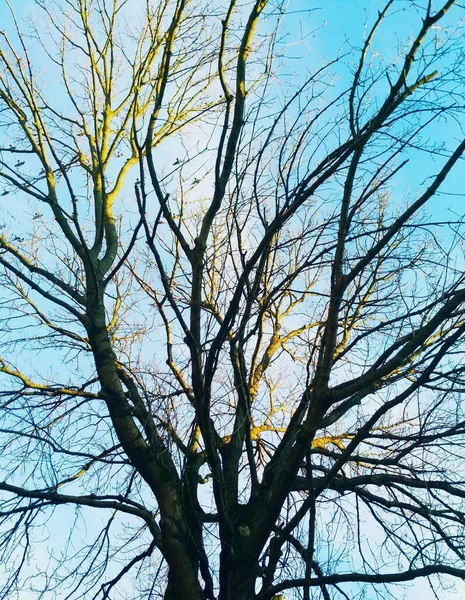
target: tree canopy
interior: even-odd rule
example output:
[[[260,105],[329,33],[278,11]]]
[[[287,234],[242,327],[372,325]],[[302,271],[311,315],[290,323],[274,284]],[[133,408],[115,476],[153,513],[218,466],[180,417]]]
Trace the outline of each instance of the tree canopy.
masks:
[[[465,69],[463,35],[464,6],[453,0],[434,0],[345,3],[347,26],[331,29],[332,19],[341,24],[341,2],[165,0],[36,0],[29,15],[11,12],[0,38],[0,255],[2,346],[0,357],[0,598],[62,599],[271,600],[278,597],[328,600],[400,597],[409,583],[424,580],[435,595],[465,578],[465,415],[463,411],[465,310],[463,183]]]

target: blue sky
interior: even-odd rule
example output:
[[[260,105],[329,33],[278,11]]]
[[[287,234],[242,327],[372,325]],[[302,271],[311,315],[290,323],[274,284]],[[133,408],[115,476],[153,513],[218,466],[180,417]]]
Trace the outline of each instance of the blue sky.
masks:
[[[291,65],[297,69],[310,68],[322,61],[330,59],[340,50],[349,49],[351,45],[358,45],[364,33],[366,18],[370,23],[374,15],[385,4],[377,0],[362,2],[358,0],[328,0],[322,7],[307,15],[308,0],[296,0],[289,3],[289,11],[296,11],[288,21],[288,26],[291,34],[298,32],[306,36],[305,43],[288,49],[290,55],[295,54]],[[380,51],[387,60],[396,35],[401,38],[409,34],[413,26],[418,27],[418,19],[409,2],[398,2],[400,12],[386,21],[386,28],[381,31],[377,43]],[[415,194],[416,186],[423,185],[430,169],[435,167],[436,161],[420,155],[415,168],[400,177],[399,184],[409,184],[411,193]],[[444,195],[435,199],[431,205],[431,210],[437,219],[449,219],[452,210],[460,210],[463,197]],[[410,600],[427,600],[434,598],[426,582],[414,582],[405,596]],[[463,194],[463,178],[458,167],[442,190],[447,194]],[[437,125],[447,143],[462,134],[457,125],[449,122]],[[17,0],[14,7],[19,16],[26,15],[29,8],[33,6],[31,0]],[[443,594],[445,598],[465,597],[465,584],[457,582],[457,591]],[[60,516],[53,521],[56,530],[51,532],[57,541],[65,534],[64,528],[60,526]],[[0,20],[6,23],[7,8],[4,1],[0,0]],[[348,72],[344,67],[340,74],[342,78]],[[24,600],[29,600],[28,595],[23,595]],[[40,549],[37,556],[41,556]]]

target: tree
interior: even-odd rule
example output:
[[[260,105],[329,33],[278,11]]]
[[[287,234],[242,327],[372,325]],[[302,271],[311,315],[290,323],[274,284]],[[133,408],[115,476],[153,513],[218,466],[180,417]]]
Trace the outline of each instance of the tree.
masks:
[[[314,38],[300,40],[302,58],[293,77],[289,76],[290,29],[300,20],[317,32],[317,13],[263,0],[248,3],[177,0],[137,3],[120,0],[41,0],[36,2],[35,19],[2,33],[0,61],[2,220],[0,264],[2,268],[1,549],[4,571],[0,598],[12,598],[25,589],[39,598],[136,598],[196,599],[347,598],[388,596],[393,585],[428,577],[432,586],[465,576],[465,490],[463,472],[465,417],[460,401],[464,385],[465,285],[463,270],[463,217],[436,208],[448,201],[446,183],[463,163],[464,71],[462,33],[463,7],[453,1],[389,2],[370,20],[359,48],[345,43],[330,62],[312,61],[306,50]],[[386,32],[398,31],[397,43],[386,44]],[[37,560],[40,542],[50,555]]]

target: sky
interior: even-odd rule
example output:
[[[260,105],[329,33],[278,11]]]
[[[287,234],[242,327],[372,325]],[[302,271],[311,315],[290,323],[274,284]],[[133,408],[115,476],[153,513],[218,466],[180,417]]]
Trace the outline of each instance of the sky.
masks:
[[[308,0],[291,0],[288,13],[293,15],[286,21],[291,35],[298,31],[305,37],[305,43],[287,50],[290,54],[294,53],[297,68],[306,68],[305,60],[313,65],[331,58],[337,52],[358,44],[365,31],[366,15],[371,20],[376,11],[384,5],[382,1],[374,0],[363,1],[357,0],[329,0],[307,17]],[[451,196],[447,194],[463,194],[463,178],[458,167],[442,190],[443,194],[432,203],[432,211],[437,219],[449,220],[453,210],[458,210],[463,200],[462,196]],[[398,2],[400,12],[395,17],[395,33],[400,37],[409,32],[415,16],[411,3],[402,1]],[[434,161],[425,156],[416,170],[408,173],[408,181],[400,181],[401,184],[408,183],[413,190],[424,183],[430,169],[434,167]],[[433,600],[433,596],[427,582],[418,581],[411,584],[405,596],[409,600]],[[386,56],[392,47],[393,29],[388,27],[385,33],[381,32],[379,40],[379,50]],[[448,141],[456,139],[461,133],[453,123],[440,124],[442,134]],[[14,0],[13,5],[19,17],[27,14],[29,7],[33,6],[32,0]],[[465,583],[457,582],[455,591],[445,592],[441,596],[447,600],[454,598],[465,597]],[[57,517],[56,530],[51,532],[56,540],[64,541],[65,529],[59,526]],[[0,22],[6,23],[7,8],[5,0],[0,0]],[[21,600],[34,600],[36,595],[21,595]],[[39,549],[37,556],[41,557]]]

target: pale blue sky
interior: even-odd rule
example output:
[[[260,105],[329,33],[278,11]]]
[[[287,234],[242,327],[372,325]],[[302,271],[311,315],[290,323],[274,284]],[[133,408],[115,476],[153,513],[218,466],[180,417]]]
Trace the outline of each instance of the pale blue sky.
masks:
[[[304,36],[309,34],[305,44],[288,50],[291,55],[295,51],[296,56],[291,66],[298,69],[313,66],[326,59],[331,59],[343,46],[358,45],[365,28],[366,16],[370,23],[378,9],[385,5],[381,0],[372,0],[364,2],[357,0],[327,0],[322,8],[306,14],[306,9],[311,0],[290,0],[290,11],[296,11],[288,21],[288,25],[292,33],[301,31]],[[409,34],[413,27],[418,28],[418,19],[408,2],[400,0],[398,4],[402,11],[386,21],[386,29],[382,30],[378,39],[379,48],[386,58],[396,34],[401,38]],[[419,161],[413,171],[407,172],[398,179],[401,184],[408,183],[413,194],[416,187],[424,182],[430,169],[437,167],[437,162],[424,156]],[[436,218],[449,219],[451,209],[460,210],[464,198],[457,196],[440,196],[433,201],[431,209]],[[433,600],[434,596],[425,580],[412,583],[406,595],[409,600]],[[460,169],[456,168],[441,192],[463,194],[463,179]],[[451,122],[438,125],[445,140],[452,140],[462,132]],[[33,4],[32,0],[13,0],[13,5],[18,16],[25,15]],[[456,592],[444,593],[443,597],[449,600],[465,597],[465,583],[456,581]],[[67,528],[60,526],[60,517],[56,516],[53,521],[56,531],[51,533],[62,541]],[[7,10],[5,0],[0,0],[0,19],[2,26],[8,28]],[[22,594],[22,600],[34,600],[36,595]],[[37,553],[38,560],[45,557],[45,553],[39,549]],[[317,27],[316,35],[310,33]],[[451,20],[457,18],[451,14]]]

